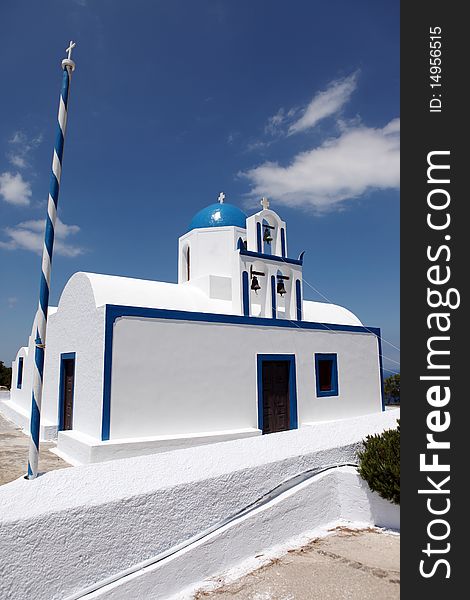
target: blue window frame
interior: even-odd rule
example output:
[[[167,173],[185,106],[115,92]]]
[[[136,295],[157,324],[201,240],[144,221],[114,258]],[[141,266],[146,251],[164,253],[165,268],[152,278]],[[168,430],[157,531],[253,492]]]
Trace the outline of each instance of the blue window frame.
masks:
[[[24,358],[23,357],[19,357],[18,361],[17,382],[17,389],[21,389],[22,385],[23,373],[24,362]]]
[[[286,361],[289,366],[289,429],[298,429],[298,423],[297,400],[296,369],[295,355],[291,354],[257,354],[257,383],[258,405],[258,428],[263,431],[263,383],[262,366],[264,361]]]
[[[316,392],[317,397],[337,396],[339,394],[338,381],[338,377],[337,354],[331,353],[327,354],[315,353],[315,360]]]
[[[73,361],[75,370],[76,352],[72,352],[70,353],[61,353],[60,358],[60,371],[59,390],[58,413],[58,430],[63,432],[64,428],[64,388],[65,366],[65,361]],[[72,397],[74,393],[74,390],[72,390]]]

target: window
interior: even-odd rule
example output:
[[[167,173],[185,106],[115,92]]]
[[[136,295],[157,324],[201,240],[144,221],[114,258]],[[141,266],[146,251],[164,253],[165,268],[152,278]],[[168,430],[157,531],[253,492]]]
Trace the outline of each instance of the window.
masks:
[[[17,389],[21,389],[22,385],[23,371],[23,367],[24,359],[25,358],[21,357],[18,360],[18,364],[17,383]]]
[[[315,354],[316,389],[317,397],[334,396],[338,396],[338,381],[337,358],[337,354]]]
[[[184,255],[185,255],[186,278],[186,281],[189,281],[191,276],[190,257],[190,247],[188,246],[185,251]]]

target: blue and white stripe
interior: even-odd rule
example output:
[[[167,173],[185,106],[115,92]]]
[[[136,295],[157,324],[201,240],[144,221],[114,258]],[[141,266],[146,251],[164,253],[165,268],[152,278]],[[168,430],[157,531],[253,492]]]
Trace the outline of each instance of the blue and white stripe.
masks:
[[[64,143],[67,119],[67,109],[71,74],[74,68],[74,62],[66,58],[62,63],[63,71],[63,76],[58,115],[57,133],[55,142],[52,165],[43,251],[42,258],[42,268],[39,303],[36,320],[36,333],[35,364],[32,395],[32,404],[30,428],[31,436],[29,451],[28,472],[28,479],[34,479],[38,473],[40,425],[44,360],[47,318],[49,299],[51,268],[60,184]]]

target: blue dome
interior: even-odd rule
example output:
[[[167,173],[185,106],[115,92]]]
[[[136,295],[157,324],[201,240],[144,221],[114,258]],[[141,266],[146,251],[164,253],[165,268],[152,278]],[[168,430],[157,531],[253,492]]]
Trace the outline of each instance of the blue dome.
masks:
[[[189,226],[189,230],[200,228],[214,227],[235,226],[245,229],[247,216],[244,212],[234,205],[223,203],[214,203],[199,211],[193,218]]]

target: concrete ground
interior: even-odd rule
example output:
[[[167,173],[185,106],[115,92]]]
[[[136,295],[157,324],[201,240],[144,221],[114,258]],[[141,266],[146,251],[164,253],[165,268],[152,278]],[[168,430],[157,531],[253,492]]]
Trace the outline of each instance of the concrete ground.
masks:
[[[303,548],[291,551],[286,555],[251,573],[232,583],[225,585],[214,591],[200,591],[195,596],[195,600],[358,600],[392,600],[400,598],[399,551],[399,536],[368,530],[357,531],[341,528],[331,536],[313,541]]]
[[[10,482],[26,474],[27,470],[28,459],[29,437],[23,433],[21,429],[0,414],[0,485]],[[48,450],[56,446],[54,442],[40,442],[39,472],[43,472],[63,468],[71,466]]]

